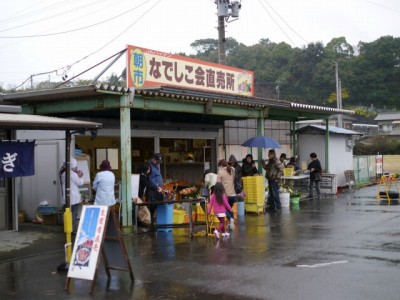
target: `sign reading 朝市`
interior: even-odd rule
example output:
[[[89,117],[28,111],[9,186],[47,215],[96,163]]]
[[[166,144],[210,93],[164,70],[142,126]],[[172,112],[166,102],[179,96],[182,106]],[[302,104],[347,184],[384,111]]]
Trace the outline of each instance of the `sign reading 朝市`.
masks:
[[[162,52],[129,45],[127,55],[128,87],[133,87],[137,88],[166,85],[182,87],[190,89],[197,89],[206,90],[210,92],[219,92],[238,95],[250,96],[254,96],[254,77],[253,72],[227,66]]]

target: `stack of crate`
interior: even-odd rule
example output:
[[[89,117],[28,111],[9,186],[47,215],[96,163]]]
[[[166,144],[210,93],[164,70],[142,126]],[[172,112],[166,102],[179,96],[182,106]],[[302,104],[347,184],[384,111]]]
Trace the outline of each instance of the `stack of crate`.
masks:
[[[264,213],[265,197],[265,185],[263,176],[247,176],[242,178],[243,182],[244,189],[243,190],[246,195],[245,198],[245,208],[246,212]]]

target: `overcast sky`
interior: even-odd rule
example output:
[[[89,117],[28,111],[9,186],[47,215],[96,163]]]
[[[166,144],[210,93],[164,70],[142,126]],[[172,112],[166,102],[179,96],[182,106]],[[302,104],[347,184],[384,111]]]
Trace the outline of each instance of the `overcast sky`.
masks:
[[[33,77],[34,82],[49,80],[60,81],[62,76],[66,74],[71,78],[123,49],[129,44],[166,52],[176,52],[194,53],[189,44],[199,39],[212,38],[217,39],[217,7],[213,0],[9,0],[0,0],[0,85],[4,88],[21,85],[30,75],[58,71],[51,73]],[[350,44],[355,45],[360,41],[371,42],[385,35],[400,37],[400,0],[241,0],[242,6],[239,19],[228,23],[226,29],[226,37],[231,37],[248,46],[255,44],[263,37],[277,43],[284,41],[294,47],[301,47],[313,42],[322,41],[325,45],[333,38],[344,36]],[[81,79],[92,79],[108,64],[106,63],[80,76]],[[110,71],[103,76],[109,76],[110,72],[121,73],[125,64],[122,57]],[[29,87],[30,81],[24,86]]]

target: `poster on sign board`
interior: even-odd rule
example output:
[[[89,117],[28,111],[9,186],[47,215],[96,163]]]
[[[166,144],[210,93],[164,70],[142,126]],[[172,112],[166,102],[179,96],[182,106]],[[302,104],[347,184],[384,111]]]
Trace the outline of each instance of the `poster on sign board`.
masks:
[[[97,266],[105,229],[107,224],[108,210],[108,206],[83,205],[82,211],[78,229],[70,262],[68,273],[68,277],[72,278],[76,278],[89,280],[93,281]]]

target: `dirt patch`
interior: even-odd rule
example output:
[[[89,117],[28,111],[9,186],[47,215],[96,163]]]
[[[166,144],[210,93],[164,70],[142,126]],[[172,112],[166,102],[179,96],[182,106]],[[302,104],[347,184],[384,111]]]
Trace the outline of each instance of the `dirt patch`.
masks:
[[[389,172],[392,174],[400,174],[400,155],[383,155],[383,168],[385,172]]]

